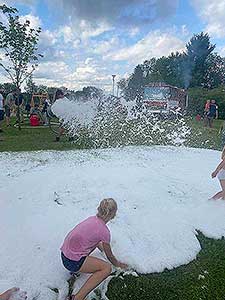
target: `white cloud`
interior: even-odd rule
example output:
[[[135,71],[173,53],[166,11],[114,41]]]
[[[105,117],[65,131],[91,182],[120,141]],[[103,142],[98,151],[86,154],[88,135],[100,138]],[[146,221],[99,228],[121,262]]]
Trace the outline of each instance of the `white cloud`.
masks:
[[[60,79],[61,79],[66,76],[70,73],[68,65],[65,62],[61,61],[56,61],[54,62],[44,62],[40,63],[36,70],[35,75],[36,78],[38,78],[42,77],[46,79],[47,78],[51,79],[52,78],[56,79],[57,77]]]
[[[62,35],[65,43],[68,43],[73,42],[74,38],[75,40],[75,35],[73,30],[72,30],[71,26],[67,25],[64,26],[59,29],[58,35],[60,35],[58,36]]]
[[[130,37],[134,37],[140,32],[140,28],[136,27],[132,27],[129,31],[129,35]]]
[[[95,45],[94,50],[93,52],[97,54],[105,54],[109,52],[111,50],[118,46],[120,41],[119,42],[119,38],[114,36],[113,38],[112,36],[112,38],[108,40],[104,40],[96,43],[96,47]]]
[[[126,61],[126,60],[135,64],[143,62],[143,61],[152,57],[159,57],[164,55],[168,55],[172,52],[180,51],[184,50],[185,42],[181,40],[173,34],[169,33],[163,33],[158,30],[151,32],[146,36],[135,44],[131,46],[121,49],[105,57],[117,61]]]
[[[26,20],[30,21],[30,27],[36,29],[40,27],[41,27],[42,23],[39,17],[37,16],[35,16],[31,14],[26,14],[28,15],[20,16],[19,19],[20,23],[22,23],[22,24],[26,22]]]
[[[225,45],[223,46],[217,47],[217,50],[218,54],[222,56],[223,57],[225,57]]]
[[[48,30],[47,30],[40,32],[40,44],[43,45],[48,46],[55,45],[57,41],[57,35],[55,33]]]
[[[205,31],[206,31],[213,37],[221,38],[225,37],[225,1],[223,0],[213,0],[209,1],[205,0],[192,0],[192,3],[198,15],[206,25]]]
[[[0,0],[0,5],[6,4],[7,6],[11,5],[10,6],[12,5],[13,7],[16,3],[18,4],[33,5],[35,1],[36,0],[18,0],[20,1],[16,0],[18,1],[12,0]]]
[[[105,22],[101,22],[96,25],[94,25],[85,20],[81,20],[79,26],[79,28],[81,39],[83,39],[85,40],[92,37],[96,37],[104,33],[113,29],[110,25]]]
[[[76,90],[81,89],[85,86],[92,85],[103,89],[107,89],[111,84],[111,75],[106,74],[105,68],[98,64],[91,58],[86,58],[83,62],[79,62],[73,72],[71,69],[71,67],[62,60],[60,61],[48,62],[40,63],[40,64],[34,74],[34,81],[38,84],[60,87],[58,86],[64,86],[70,89],[74,89]]]

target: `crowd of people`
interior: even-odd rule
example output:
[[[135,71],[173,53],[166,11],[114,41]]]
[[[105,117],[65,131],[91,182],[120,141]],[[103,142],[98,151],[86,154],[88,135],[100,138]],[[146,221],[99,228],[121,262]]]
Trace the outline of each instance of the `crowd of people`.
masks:
[[[12,126],[11,121],[11,117],[15,115],[16,119],[15,124],[24,122],[24,114],[29,120],[34,115],[38,121],[37,124],[41,124],[48,125],[47,110],[51,103],[47,96],[42,99],[42,103],[34,103],[32,108],[30,100],[25,103],[24,97],[20,89],[15,89],[6,95],[3,90],[0,90],[0,132],[2,132],[2,124],[5,119],[7,128],[8,127]]]

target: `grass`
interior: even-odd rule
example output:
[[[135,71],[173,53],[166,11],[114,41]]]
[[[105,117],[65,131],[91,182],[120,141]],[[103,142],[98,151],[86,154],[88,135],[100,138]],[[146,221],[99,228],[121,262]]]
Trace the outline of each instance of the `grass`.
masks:
[[[204,127],[202,122],[203,121],[199,122],[193,119],[188,121],[189,126],[192,128],[192,133],[188,139],[186,145],[192,147],[201,148],[214,149],[221,150],[222,148],[221,138],[221,134],[219,133],[222,125],[224,121],[222,120],[215,120],[214,123],[214,127],[212,128]]]
[[[165,270],[164,272],[157,274],[142,275],[138,277],[126,276],[122,279],[116,278],[111,281],[108,292],[109,299],[118,299],[123,300],[127,299],[138,300],[146,299],[161,300],[225,300],[225,240],[214,240],[206,238],[200,232],[198,238],[203,248],[197,257],[197,259],[187,265],[179,267],[171,271]]]
[[[36,127],[30,127],[28,121],[24,123],[21,132],[18,128],[12,127],[7,128],[5,124],[3,124],[3,133],[0,133],[0,151],[25,151],[48,150],[68,150],[82,148],[86,146],[82,146],[84,145],[69,142],[68,138],[67,136],[63,136],[60,142],[55,142],[55,135],[48,126]],[[218,132],[223,120],[215,120],[214,128],[210,129],[203,126],[202,122],[198,122],[194,120],[189,120],[188,123],[192,129],[192,133],[187,140],[186,145],[190,147],[207,148],[221,150],[221,138]],[[12,119],[12,125],[15,121],[15,119]],[[87,141],[84,141],[83,144],[86,142],[87,145]]]
[[[68,141],[68,137],[63,136],[60,142],[55,142],[55,134],[50,130],[49,126],[35,127],[30,127],[27,121],[25,119],[25,124],[22,124],[22,128],[19,132],[19,129],[13,126],[7,128],[5,124],[2,125],[3,133],[0,133],[0,139],[2,139],[0,142],[0,151],[25,151],[48,150],[68,150],[73,149],[77,147],[76,145]],[[13,118],[11,124],[15,123],[15,119]]]
[[[123,278],[115,278],[110,282],[107,294],[110,300],[128,300],[126,299],[136,300],[225,300],[225,239],[217,240],[209,239],[199,233],[198,237],[202,247],[197,259],[187,265],[179,267],[173,270],[167,270],[158,274],[139,275],[139,277],[127,276]],[[20,131],[16,128],[7,128],[3,126],[4,133],[0,134],[0,139],[4,139],[0,143],[0,151],[21,151],[44,150],[67,150],[81,148],[75,143],[70,143],[65,135],[59,143],[54,142],[55,136],[48,127],[38,128],[25,128]],[[221,149],[221,138],[218,133],[223,121],[221,120],[215,120],[214,129],[204,128],[202,122],[191,120],[189,123],[192,129],[192,133],[186,144],[187,146],[204,148]]]

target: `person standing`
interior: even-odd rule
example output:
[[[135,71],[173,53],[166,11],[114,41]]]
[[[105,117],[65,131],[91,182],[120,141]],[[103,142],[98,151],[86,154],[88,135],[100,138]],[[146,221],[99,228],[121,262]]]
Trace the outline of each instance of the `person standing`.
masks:
[[[2,92],[2,90],[0,90],[0,132],[3,132],[1,125],[2,127],[2,123],[4,119],[4,100]]]
[[[208,122],[208,117],[207,116],[209,112],[210,108],[211,100],[207,100],[205,104],[204,111],[204,126],[207,126]]]
[[[211,102],[209,108],[209,112],[207,114],[208,124],[211,129],[213,126],[213,120],[218,118],[218,107],[215,100],[211,100]]]
[[[6,97],[4,105],[6,118],[6,123],[7,127],[11,126],[10,122],[11,112],[14,105],[15,97],[16,90],[15,92],[15,90],[11,92],[6,96]]]
[[[21,89],[18,89],[16,95],[15,99],[16,113],[16,124],[21,122],[22,124],[24,120],[23,115],[23,111],[24,101],[23,96],[21,92]]]
[[[47,97],[45,98],[44,99],[42,111],[44,121],[44,125],[48,125],[49,121],[48,122],[47,112],[48,108],[51,104],[49,99]]]

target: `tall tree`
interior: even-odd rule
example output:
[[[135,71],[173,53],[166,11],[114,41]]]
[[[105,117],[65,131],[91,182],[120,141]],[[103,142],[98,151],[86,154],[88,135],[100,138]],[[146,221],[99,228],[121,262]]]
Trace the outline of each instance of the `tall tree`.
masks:
[[[207,58],[206,62],[205,62],[207,67],[204,79],[204,87],[211,89],[219,87],[220,85],[224,85],[225,83],[225,58],[220,57],[219,55],[215,53],[211,53]]]
[[[209,56],[213,51],[215,49],[215,45],[211,44],[209,35],[206,33],[201,32],[200,34],[197,34],[192,37],[190,41],[186,46],[186,61],[185,70],[191,74],[190,81],[190,85],[191,87],[196,86],[204,86],[205,81],[204,81],[206,74],[207,70],[207,66],[206,61]]]
[[[127,92],[127,96],[132,99],[136,99],[138,104],[140,101],[143,95],[143,87],[145,84],[145,79],[144,72],[141,65],[137,65],[134,70],[134,72],[131,76],[128,83]]]
[[[0,22],[0,49],[4,50],[5,56],[5,60],[0,61],[0,67],[2,67],[12,82],[12,83],[16,85],[18,91],[24,81],[32,74],[36,67],[39,59],[42,55],[37,52],[38,48],[37,47],[40,31],[41,33],[41,28],[35,29],[31,28],[29,19],[24,22],[26,23],[20,23],[18,12],[17,8],[8,7],[5,5],[0,5],[0,12],[6,17],[6,22]],[[17,110],[18,117],[20,115],[19,108],[19,104]],[[20,128],[20,116],[19,118],[19,130]]]
[[[36,86],[33,80],[32,73],[27,80],[26,82],[25,91],[30,95],[34,94],[32,93],[37,93],[38,89],[38,86]]]

